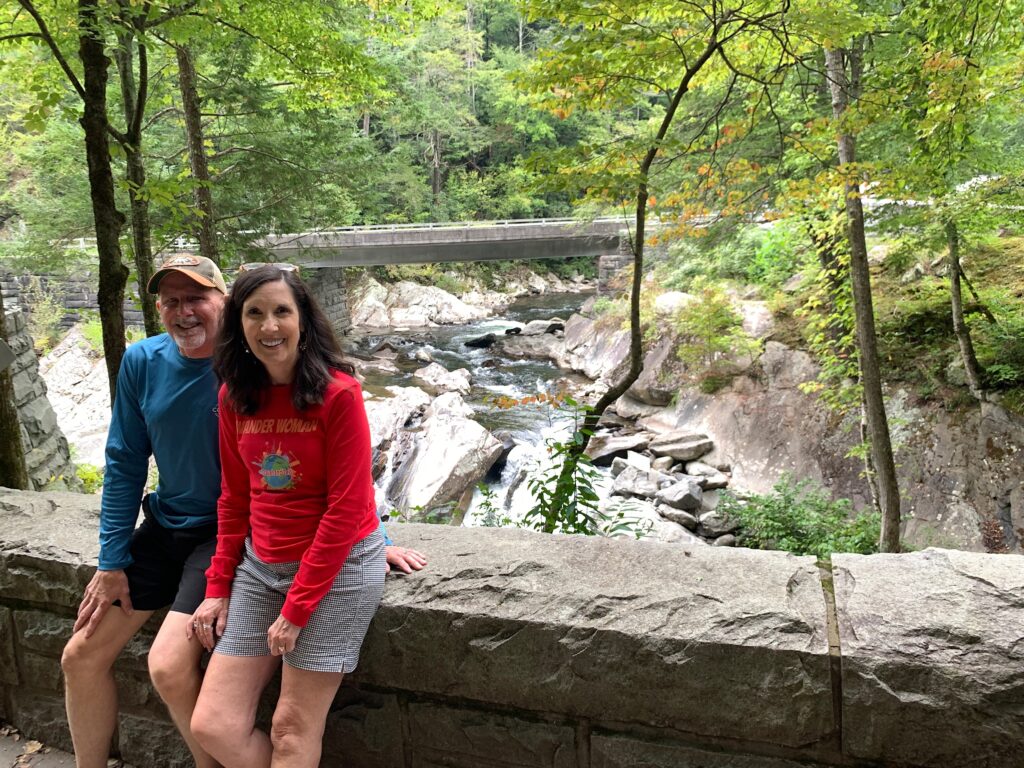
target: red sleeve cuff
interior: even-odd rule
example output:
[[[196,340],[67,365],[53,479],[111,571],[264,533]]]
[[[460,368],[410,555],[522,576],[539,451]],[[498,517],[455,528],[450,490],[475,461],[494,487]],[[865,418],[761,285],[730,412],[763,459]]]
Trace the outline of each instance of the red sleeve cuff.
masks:
[[[281,616],[294,625],[301,628],[307,624],[311,615],[312,611],[304,609],[298,606],[286,599],[281,611]]]

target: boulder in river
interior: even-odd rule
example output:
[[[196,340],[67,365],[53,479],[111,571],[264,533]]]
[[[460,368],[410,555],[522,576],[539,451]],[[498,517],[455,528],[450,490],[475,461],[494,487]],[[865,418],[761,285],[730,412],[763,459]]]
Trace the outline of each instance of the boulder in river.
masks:
[[[503,451],[502,444],[483,427],[465,415],[467,408],[457,393],[448,393],[435,399],[428,411],[415,446],[410,455],[395,471],[388,489],[388,496],[398,508],[411,510],[417,508],[428,511],[457,501],[465,491],[480,481]]]
[[[427,390],[436,394],[448,392],[456,392],[465,395],[469,393],[471,388],[471,374],[467,369],[461,368],[450,372],[436,362],[432,362],[426,367],[416,370],[412,376],[422,383]]]
[[[474,348],[488,348],[492,346],[498,338],[496,334],[492,333],[463,342],[465,347]]]

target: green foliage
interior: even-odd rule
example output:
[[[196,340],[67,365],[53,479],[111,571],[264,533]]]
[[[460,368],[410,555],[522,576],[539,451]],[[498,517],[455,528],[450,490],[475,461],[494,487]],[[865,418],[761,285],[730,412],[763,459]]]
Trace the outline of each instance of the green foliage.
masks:
[[[76,473],[78,477],[82,482],[84,492],[88,494],[93,494],[101,490],[103,485],[103,473],[100,467],[86,463],[76,463]]]
[[[30,310],[27,319],[27,326],[37,353],[43,355],[50,351],[59,341],[62,334],[60,325],[65,313],[64,308],[51,291],[44,287],[39,277],[32,276],[27,287],[23,290],[22,294]]]
[[[997,320],[994,324],[979,318],[974,324],[977,355],[985,373],[987,386],[1002,390],[1024,386],[1024,302],[1004,289],[994,289],[983,296],[984,301]]]
[[[741,540],[744,545],[762,549],[778,549],[802,555],[814,555],[820,558],[828,557],[834,552],[873,553],[877,551],[880,534],[880,517],[877,512],[868,510],[854,515],[850,502],[845,499],[833,500],[828,492],[807,480],[797,481],[789,474],[782,476],[769,494],[754,494],[743,500],[728,492],[723,492],[719,507],[722,513],[740,520],[742,524]]]
[[[488,486],[482,482],[477,485],[478,490],[481,495],[481,499],[478,506],[478,510],[480,517],[480,525],[484,527],[502,527],[510,525],[511,521],[507,515],[504,515],[496,502],[497,494]]]
[[[101,322],[98,317],[92,317],[80,325],[80,329],[83,337],[88,343],[91,349],[98,353],[103,353],[103,343]]]
[[[587,456],[578,451],[585,438],[581,426],[587,408],[568,398],[564,398],[563,404],[572,411],[574,422],[573,432],[567,441],[547,440],[547,447],[551,461],[542,473],[529,478],[527,485],[536,503],[523,517],[523,526],[546,532],[577,533],[590,535],[597,534],[600,520],[599,499],[595,486],[600,475]]]
[[[758,342],[750,337],[742,328],[743,318],[734,305],[733,301],[722,285],[705,281],[698,281],[695,285],[697,292],[695,298],[681,307],[674,317],[675,328],[681,339],[677,352],[679,359],[689,366],[699,366],[709,370],[726,355],[753,355],[758,348]]]

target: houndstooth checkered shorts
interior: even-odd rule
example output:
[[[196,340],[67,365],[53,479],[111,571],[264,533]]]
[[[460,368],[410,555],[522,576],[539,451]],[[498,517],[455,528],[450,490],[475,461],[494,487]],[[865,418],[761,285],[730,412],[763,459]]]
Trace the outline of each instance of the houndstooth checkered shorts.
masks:
[[[295,648],[284,655],[284,661],[292,667],[311,671],[348,673],[355,669],[364,637],[383,593],[385,570],[385,553],[383,536],[378,529],[353,546],[344,565],[330,588],[298,636]],[[247,538],[244,556],[236,571],[229,604],[228,619],[224,634],[218,641],[214,652],[235,656],[270,656],[267,632],[279,615],[300,563],[267,563],[257,558]]]

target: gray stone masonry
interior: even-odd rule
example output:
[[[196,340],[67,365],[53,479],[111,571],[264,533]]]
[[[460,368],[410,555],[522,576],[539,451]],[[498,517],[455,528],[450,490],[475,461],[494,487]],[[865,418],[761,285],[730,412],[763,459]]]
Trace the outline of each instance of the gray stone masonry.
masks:
[[[368,768],[820,768],[828,765],[861,768],[1023,768],[1024,558],[933,550],[903,556],[835,557],[835,610],[814,559],[781,553],[542,534],[524,531],[397,524],[390,531],[396,541],[427,553],[430,566],[418,574],[389,576],[383,602],[366,639],[359,670],[343,684],[328,719],[323,764]],[[0,714],[30,736],[67,749],[58,660],[81,592],[95,562],[98,497],[0,491]],[[152,625],[128,647],[116,670],[122,693],[118,749],[125,759],[139,766],[185,766],[188,758],[145,674],[145,657]],[[273,682],[264,709],[277,693]]]
[[[41,287],[63,305],[66,311],[60,326],[67,328],[85,319],[88,313],[98,313],[98,275],[88,272],[64,278],[47,274],[39,277]],[[18,275],[0,273],[0,288],[3,292],[6,309],[19,308],[27,314],[31,314],[31,300],[25,291],[29,286],[32,277],[26,274]],[[138,286],[132,281],[126,287],[123,309],[126,324],[130,326],[142,326],[143,320],[138,298]]]
[[[57,418],[46,396],[46,385],[38,370],[38,361],[22,312],[16,310],[6,312],[8,343],[16,357],[10,369],[15,403],[21,424],[26,467],[33,490],[57,487],[74,490],[82,489],[70,455],[70,448],[57,422]]]
[[[345,272],[344,268],[327,268],[315,270],[307,270],[305,277],[309,282],[311,291],[323,309],[337,334],[342,335],[348,332],[352,326],[351,317],[348,305]]]

